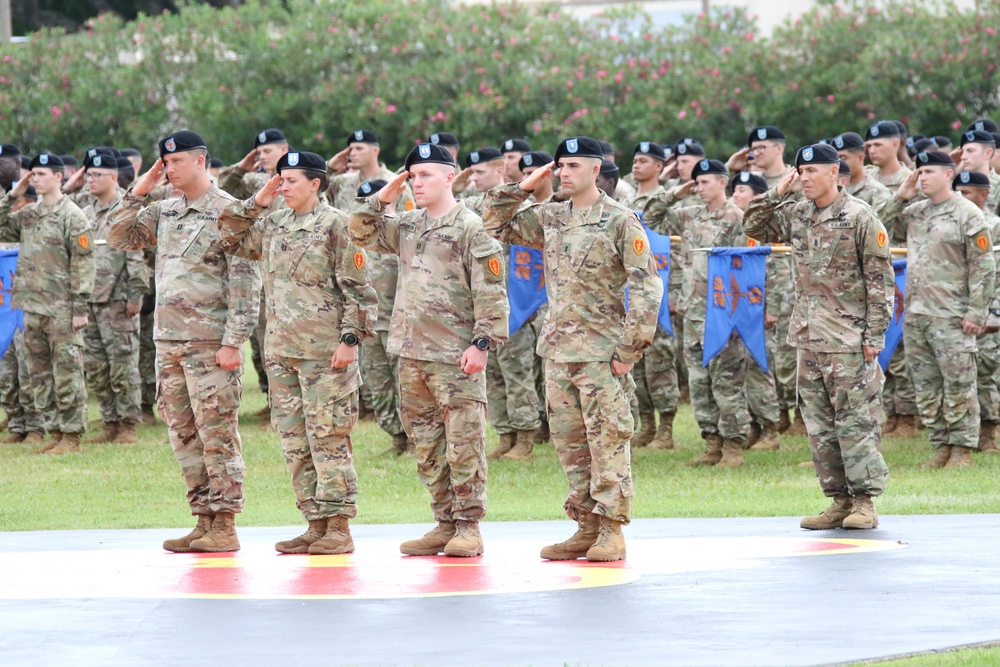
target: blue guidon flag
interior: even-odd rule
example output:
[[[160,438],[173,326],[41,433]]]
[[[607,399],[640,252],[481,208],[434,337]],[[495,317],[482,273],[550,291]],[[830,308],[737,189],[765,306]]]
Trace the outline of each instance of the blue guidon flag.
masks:
[[[658,322],[661,328],[673,338],[674,335],[669,307],[669,284],[671,265],[671,241],[668,235],[658,234],[643,223],[643,227],[648,238],[650,251],[656,262],[657,269],[663,285],[663,293],[658,314]],[[634,211],[640,220],[643,221],[643,211]]]
[[[517,245],[511,245],[509,250],[510,268],[508,277],[509,319],[509,335],[511,336],[547,302],[547,292],[545,282],[543,252],[539,250]]]
[[[12,250],[0,250],[0,358],[6,352],[17,330],[23,330],[23,311],[12,309],[11,305],[12,287],[15,275],[19,251],[16,248]]]
[[[888,328],[886,332],[884,349],[878,354],[878,362],[884,372],[888,367],[902,337],[905,314],[902,303],[906,288],[906,282],[907,260],[893,260],[896,292],[894,303],[894,307]]]
[[[726,345],[734,328],[751,355],[765,373],[769,373],[764,332],[764,319],[766,260],[771,251],[770,246],[712,248],[708,258],[708,293],[703,350],[703,367],[707,365]]]

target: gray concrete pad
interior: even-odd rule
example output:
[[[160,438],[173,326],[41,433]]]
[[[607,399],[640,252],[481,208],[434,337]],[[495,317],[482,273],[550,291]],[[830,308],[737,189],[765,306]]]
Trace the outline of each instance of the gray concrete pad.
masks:
[[[537,558],[540,547],[568,536],[575,526],[569,522],[484,523],[486,554],[480,559],[412,558],[398,555],[398,542],[423,534],[429,525],[353,526],[357,552],[349,556],[278,556],[272,542],[293,536],[299,528],[242,528],[240,553],[206,556],[166,554],[158,544],[182,530],[87,531],[0,533],[0,665],[308,664],[313,665],[823,665],[1000,640],[1000,572],[997,556],[1000,515],[883,516],[875,531],[800,531],[797,518],[637,520],[626,529],[629,557],[623,564],[547,563]]]

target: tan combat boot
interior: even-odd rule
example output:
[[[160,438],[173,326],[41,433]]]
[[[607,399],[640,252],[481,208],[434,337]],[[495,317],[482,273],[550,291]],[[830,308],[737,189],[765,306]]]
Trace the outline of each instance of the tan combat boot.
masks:
[[[720,435],[715,434],[705,435],[706,448],[705,452],[697,458],[684,464],[689,467],[700,466],[715,466],[722,458],[723,441]]]
[[[30,431],[25,435],[23,442],[24,444],[33,445],[40,445],[44,443],[44,437],[42,433],[35,431]]]
[[[301,554],[308,553],[310,545],[323,538],[327,528],[327,518],[312,520],[308,521],[308,527],[306,532],[290,540],[280,541],[275,544],[275,548],[279,553],[290,554]]]
[[[661,412],[659,425],[655,436],[649,445],[649,449],[656,450],[674,450],[675,446],[673,438],[673,424],[675,417],[675,412]]]
[[[779,415],[778,429],[779,433],[785,433],[791,425],[791,421],[789,418],[788,411],[782,408]]]
[[[723,444],[721,460],[717,463],[717,467],[729,468],[742,467],[745,463],[742,444],[732,440],[725,440]]]
[[[571,537],[562,542],[545,547],[541,550],[540,557],[549,560],[575,560],[586,556],[589,550],[598,539],[601,516],[590,512],[585,512],[581,510],[581,514],[578,518],[578,529]]]
[[[550,431],[549,422],[545,419],[541,419],[541,426],[536,431],[535,444],[541,444],[549,442],[550,438]]]
[[[118,433],[112,441],[112,444],[116,444],[129,445],[138,444],[139,441],[136,423],[119,423]]]
[[[997,437],[997,423],[992,421],[983,421],[981,424],[978,453],[991,453],[993,454],[1000,453],[996,443]]]
[[[23,433],[11,432],[7,437],[2,440],[2,444],[18,444],[26,441],[28,434]]]
[[[76,434],[64,433],[56,445],[44,453],[51,455],[63,455],[69,453],[81,453],[83,450],[81,443],[81,438],[80,434]]]
[[[887,436],[893,433],[897,427],[899,418],[898,415],[888,415],[885,423],[882,427],[882,435]]]
[[[143,405],[142,408],[142,415],[141,419],[142,423],[149,425],[154,425],[158,422],[152,405]]]
[[[759,422],[755,419],[751,420],[750,431],[747,440],[747,448],[752,448],[760,439],[762,430]]]
[[[852,500],[850,496],[846,495],[836,495],[833,499],[833,503],[817,516],[811,516],[802,518],[800,522],[800,527],[804,529],[813,530],[827,530],[841,527],[845,519],[851,514],[852,508]]]
[[[515,444],[516,438],[516,433],[505,433],[503,434],[499,434],[499,444],[498,448],[494,450],[487,455],[487,458],[491,460],[497,460],[512,450]]]
[[[178,553],[187,553],[193,551],[190,547],[191,543],[207,534],[211,527],[212,519],[211,515],[201,514],[197,516],[197,523],[195,528],[187,535],[180,538],[165,540],[162,545],[165,550]]]
[[[961,446],[952,446],[949,458],[944,467],[949,468],[967,468],[973,466],[972,453],[972,448]]]
[[[877,528],[878,524],[878,515],[870,495],[863,493],[856,493],[853,499],[852,507],[850,515],[843,520],[842,528],[847,529],[870,529]]]
[[[444,548],[444,555],[452,557],[471,557],[483,555],[484,549],[478,521],[460,521],[456,522],[456,533],[448,542]]]
[[[502,456],[503,459],[516,460],[527,460],[532,458],[533,446],[534,446],[535,434],[533,429],[528,431],[518,431],[516,434],[514,447]]]
[[[890,435],[894,438],[910,438],[917,437],[918,433],[918,424],[916,415],[899,415],[895,428]]]
[[[353,553],[355,548],[348,524],[348,517],[342,516],[334,516],[328,518],[326,522],[326,532],[321,538],[308,546],[308,553],[316,555],[331,555]]]
[[[623,560],[626,556],[626,547],[624,537],[622,533],[622,522],[601,516],[600,521],[599,535],[595,543],[586,553],[587,561],[605,562]]]
[[[807,435],[807,430],[800,410],[796,407],[794,420],[787,430],[784,432],[788,435],[793,436]]]
[[[640,427],[633,435],[631,442],[632,448],[640,448],[647,447],[655,437],[656,433],[656,424],[655,413],[640,413]]]
[[[116,422],[104,422],[101,432],[91,438],[87,439],[87,443],[98,444],[103,444],[110,443],[115,439],[118,434],[119,428],[119,424]]]
[[[920,466],[921,469],[932,469],[943,468],[950,459],[952,447],[948,445],[942,445],[937,448],[934,457]]]
[[[210,530],[203,536],[190,542],[190,551],[199,552],[235,552],[241,548],[234,524],[235,515],[231,512],[219,512],[214,515]]]
[[[440,521],[436,527],[427,533],[421,538],[404,542],[400,546],[401,553],[408,555],[419,556],[436,555],[443,552],[444,548],[455,535],[456,531],[456,526],[455,522]]]
[[[408,439],[405,433],[396,434],[392,436],[392,443],[391,452],[398,457],[406,453]]]
[[[33,454],[45,454],[56,447],[62,439],[62,433],[59,431],[51,431],[49,434],[50,440],[38,449],[31,452]]]
[[[776,451],[780,449],[780,443],[778,435],[779,431],[776,423],[764,421],[762,425],[760,438],[757,443],[749,448],[754,451]]]

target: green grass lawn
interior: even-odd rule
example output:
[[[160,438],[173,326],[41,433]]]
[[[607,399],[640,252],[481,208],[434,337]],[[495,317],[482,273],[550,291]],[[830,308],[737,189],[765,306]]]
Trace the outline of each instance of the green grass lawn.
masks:
[[[852,665],[858,667],[870,665],[881,665],[890,664],[894,667],[987,667],[1000,665],[1000,646],[992,646],[960,649],[951,651],[937,652],[902,658],[859,662]]]

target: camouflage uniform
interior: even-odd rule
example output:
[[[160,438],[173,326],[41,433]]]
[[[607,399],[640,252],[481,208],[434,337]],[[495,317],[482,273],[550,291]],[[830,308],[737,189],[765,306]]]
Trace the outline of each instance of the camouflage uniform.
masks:
[[[468,375],[459,369],[461,357],[474,339],[487,338],[492,348],[506,340],[509,311],[500,245],[484,234],[479,217],[460,203],[439,219],[430,219],[423,209],[387,215],[377,194],[355,201],[349,220],[351,235],[358,244],[377,252],[399,255],[399,280],[386,351],[399,356],[399,376],[403,426],[415,445],[419,477],[431,496],[431,506],[437,522],[478,521],[485,517],[487,468],[485,455],[486,389],[484,372]]]
[[[97,396],[102,422],[136,424],[141,418],[141,382],[139,376],[139,317],[126,314],[126,303],[140,304],[147,287],[147,268],[142,251],[121,252],[106,245],[98,245],[94,251],[96,270],[94,288],[88,301],[89,311],[88,323],[84,333],[84,359],[88,386]],[[124,192],[120,190],[113,200],[102,206],[96,199],[83,210],[91,222],[95,239],[101,241],[105,240],[108,224],[108,212]]]
[[[156,401],[156,350],[153,338],[155,301],[156,301],[155,270],[155,264],[156,254],[153,248],[145,248],[143,253],[147,269],[149,287],[143,296],[142,307],[140,312],[139,355],[138,367],[141,386],[141,400],[143,411],[151,410]]]
[[[543,250],[549,304],[536,350],[544,359],[550,432],[570,488],[564,507],[569,517],[579,521],[584,514],[594,513],[622,523],[630,522],[634,491],[631,473],[629,441],[635,428],[629,405],[634,385],[629,374],[615,377],[610,370],[612,358],[629,365],[639,360],[652,341],[663,288],[647,238],[635,214],[603,194],[592,207],[574,211],[571,201],[519,207],[531,195],[515,183],[497,187],[488,192],[483,225],[497,240]],[[630,291],[630,308],[626,312],[623,298],[626,285]]]
[[[1000,215],[1000,175],[991,167],[988,175],[990,182],[990,192],[985,205],[985,211],[990,214],[996,215]],[[1000,150],[999,146],[996,150]]]
[[[307,521],[339,516],[353,518],[357,511],[357,480],[350,434],[358,420],[357,390],[361,381],[357,362],[342,369],[331,368],[331,360],[343,334],[352,333],[360,339],[372,334],[378,299],[368,280],[365,254],[348,239],[345,213],[322,203],[312,213],[302,216],[287,208],[269,214],[252,197],[228,207],[218,219],[223,251],[261,263],[268,326],[266,355],[273,423],[280,436],[298,507]]]
[[[976,359],[977,377],[977,391],[981,422],[1000,422],[1000,331],[978,334]],[[1000,218],[986,210],[985,215],[992,240],[1000,239]],[[1000,271],[997,271],[993,295],[990,306],[990,311],[1000,309]],[[995,262],[998,256],[994,253]]]
[[[0,241],[21,242],[18,270],[12,297],[12,307],[24,310],[26,359],[36,408],[46,430],[78,435],[86,429],[86,392],[84,375],[82,331],[73,331],[72,318],[88,315],[87,302],[94,284],[95,267],[90,226],[82,211],[64,196],[51,206],[40,201],[10,214],[14,199],[7,193],[0,202]]]
[[[785,411],[794,406],[794,366],[791,367],[791,378],[785,377],[780,398],[778,391],[779,387],[776,376],[778,369],[775,363],[775,348],[777,325],[786,310],[790,313],[790,308],[786,309],[785,304],[789,301],[781,283],[786,277],[790,279],[790,257],[784,253],[776,253],[766,257],[765,294],[765,314],[777,318],[775,325],[765,331],[765,343],[769,372],[765,373],[747,350],[744,392],[751,415],[762,425],[772,424],[776,426],[780,419],[780,412]],[[790,396],[786,395],[786,389],[790,389]]]
[[[327,200],[336,208],[346,212],[350,211],[362,180],[359,171],[353,170],[332,177],[326,193]],[[415,202],[408,186],[403,194],[395,203],[395,210],[399,213],[415,209]],[[379,180],[391,181],[396,174],[380,163],[378,172],[366,181]]]
[[[157,297],[155,323],[156,358],[159,413],[168,426],[171,445],[186,481],[188,502],[195,516],[242,511],[244,464],[238,427],[242,367],[228,371],[218,366],[215,356],[221,346],[242,347],[257,320],[261,279],[255,263],[223,254],[216,219],[234,199],[213,185],[194,202],[181,197],[148,203],[148,197],[135,195],[130,189],[110,214],[108,242],[114,249],[131,250],[155,246]]]
[[[831,205],[820,211],[812,201],[790,203],[773,189],[750,202],[744,215],[744,233],[763,242],[792,242],[796,277],[795,303],[789,330],[789,343],[799,349],[798,390],[802,400],[800,408],[808,430],[814,465],[824,494],[831,497],[864,494],[875,496],[884,491],[889,471],[880,452],[882,412],[879,399],[881,375],[877,361],[865,362],[862,345],[882,349],[891,314],[894,276],[889,255],[888,236],[871,207],[841,191]]]
[[[879,167],[872,165],[867,165],[865,169],[866,174],[889,189],[894,196],[913,170],[901,164],[899,171],[888,177],[883,177],[879,172]]]
[[[367,387],[368,399],[378,425],[389,435],[398,436],[404,433],[400,415],[401,405],[399,393],[399,356],[387,351],[391,316],[393,312],[398,280],[398,258],[394,255],[372,253],[367,260],[369,278],[378,298],[378,315],[373,326],[374,334],[361,343],[360,362],[363,387]]]
[[[906,361],[916,388],[917,404],[922,421],[929,430],[932,446],[959,446],[974,449],[978,447],[980,413],[976,385],[976,336],[962,333],[963,318],[982,326],[994,290],[995,266],[990,231],[983,213],[976,205],[956,193],[937,206],[925,199],[902,209],[901,220],[907,231],[907,281],[904,337],[906,344]]]
[[[40,414],[36,409],[28,370],[23,331],[17,330],[7,350],[0,361],[0,406],[5,410],[8,420],[7,428],[10,433],[25,435],[32,432],[43,434],[45,426]]]

